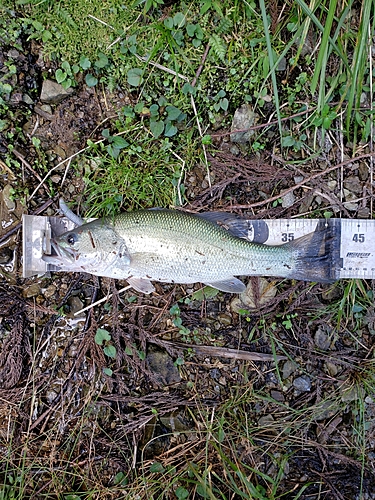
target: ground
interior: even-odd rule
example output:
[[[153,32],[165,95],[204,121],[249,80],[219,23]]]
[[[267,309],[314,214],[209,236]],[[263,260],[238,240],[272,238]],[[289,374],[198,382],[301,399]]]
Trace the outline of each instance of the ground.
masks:
[[[374,307],[373,280],[342,280],[329,285],[277,279],[246,278],[247,297],[217,292],[198,284],[188,286],[155,284],[157,290],[148,297],[130,289],[120,292],[128,283],[83,274],[55,273],[49,276],[22,278],[21,232],[19,226],[22,213],[35,213],[42,207],[41,215],[57,215],[60,195],[77,210],[88,208],[85,196],[87,170],[95,170],[95,158],[86,163],[80,153],[73,167],[70,160],[90,142],[103,141],[102,127],[135,97],[121,90],[87,86],[83,80],[60,101],[49,104],[40,100],[44,73],[51,65],[40,59],[40,45],[26,40],[21,49],[4,44],[0,57],[3,68],[10,57],[16,69],[6,120],[0,135],[2,201],[0,311],[0,451],[5,460],[0,466],[0,498],[127,499],[143,498],[375,499]],[[229,211],[254,219],[296,217],[372,218],[372,152],[367,144],[352,160],[329,135],[319,154],[305,161],[303,149],[291,152],[292,162],[286,163],[277,147],[252,154],[231,140],[231,128],[219,125],[207,130],[212,140],[206,150],[208,163],[197,161],[178,174],[184,185],[184,209],[195,211]],[[277,124],[268,134],[277,134]],[[33,99],[23,98],[29,92]]]

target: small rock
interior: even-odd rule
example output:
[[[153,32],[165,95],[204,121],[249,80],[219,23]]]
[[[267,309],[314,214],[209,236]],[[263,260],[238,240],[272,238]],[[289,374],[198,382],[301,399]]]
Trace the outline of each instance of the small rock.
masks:
[[[13,253],[11,249],[8,247],[2,247],[4,248],[0,248],[0,265],[6,265],[10,263],[13,257]]]
[[[218,315],[218,319],[221,324],[222,325],[227,326],[231,325],[232,321],[232,320],[231,316],[225,313],[219,313]]]
[[[31,97],[27,94],[23,94],[22,98],[23,102],[29,105],[33,104],[33,101]]]
[[[287,62],[285,57],[282,57],[280,60],[276,70],[280,72],[284,71],[286,70]]]
[[[294,180],[295,184],[299,184],[300,183],[304,180],[304,176],[300,175],[296,175],[298,176],[294,176]]]
[[[353,175],[351,175],[344,180],[344,188],[345,188],[353,193],[357,195],[361,195],[363,190],[363,185],[362,183],[357,176]]]
[[[296,390],[300,392],[309,392],[311,389],[311,380],[307,375],[303,375],[299,377],[298,377],[293,381],[293,385]]]
[[[241,132],[232,133],[230,137],[231,141],[233,142],[245,144],[245,143],[249,142],[250,138],[255,134],[255,130],[247,130],[255,124],[258,119],[259,115],[253,111],[252,107],[248,104],[244,104],[235,111],[231,128],[231,132],[238,130],[245,130]]]
[[[280,402],[284,402],[285,400],[285,398],[282,392],[274,390],[271,390],[270,393],[272,398],[276,401]]]
[[[331,180],[327,182],[327,186],[329,190],[333,192],[336,189],[337,185],[337,181],[335,180]]]
[[[319,327],[314,337],[315,344],[316,344],[319,349],[325,350],[329,350],[331,342],[327,334],[320,328]]]
[[[17,49],[13,48],[8,51],[7,56],[10,58],[15,59],[19,57],[20,53]]]
[[[337,375],[338,371],[338,367],[335,363],[328,361],[325,364],[325,366],[326,370],[330,376],[334,377]]]
[[[284,363],[282,371],[282,376],[283,380],[287,379],[291,374],[295,372],[298,367],[299,366],[295,363],[289,360],[288,360]]]
[[[13,198],[13,194],[14,192],[12,186],[8,183],[3,189],[2,194],[2,198],[8,210],[8,211],[12,211],[16,208],[16,204]]]
[[[326,420],[327,418],[331,418],[332,416],[336,414],[339,409],[339,402],[335,400],[325,400],[319,405],[320,413],[316,412],[315,418],[317,421]]]
[[[40,100],[45,103],[56,104],[60,102],[64,99],[68,97],[73,93],[73,89],[64,89],[62,85],[54,81],[48,79],[44,80],[40,97]]]
[[[84,306],[83,302],[80,300],[78,296],[72,296],[68,299],[67,303],[70,309],[70,315],[74,315],[77,312],[81,310]]]
[[[358,210],[357,214],[358,218],[361,218],[366,219],[370,217],[370,211],[369,207],[360,207]]]
[[[296,199],[294,194],[292,191],[287,193],[283,196],[282,197],[282,207],[285,208],[289,208],[293,206],[295,202],[295,198]]]
[[[369,176],[369,169],[367,165],[365,163],[361,162],[359,165],[358,171],[358,175],[359,179],[363,182],[367,181],[367,180]]]
[[[235,155],[233,156],[238,156],[240,153],[241,152],[239,148],[235,144],[231,146],[230,150],[231,154]]]
[[[51,106],[47,104],[44,104],[40,106],[41,110],[51,115],[53,114],[52,108]]]
[[[23,290],[22,295],[24,298],[28,298],[35,297],[39,295],[41,291],[41,288],[39,284],[35,283],[28,286]]]
[[[61,159],[65,159],[66,157],[66,153],[64,149],[60,146],[59,145],[55,145],[53,148],[53,150]]]
[[[358,400],[363,398],[364,389],[363,388],[356,385],[348,385],[350,384],[344,382],[340,388],[341,398],[342,402],[350,402]]]
[[[57,289],[56,285],[53,284],[49,286],[48,287],[44,292],[43,294],[46,299],[51,298],[55,293]]]
[[[181,377],[178,369],[174,364],[173,360],[167,352],[156,349],[150,348],[146,358],[146,361],[150,370],[155,374],[162,384],[168,385],[177,383],[181,381]]]
[[[221,373],[219,369],[218,368],[214,368],[209,371],[209,373],[211,378],[215,380],[219,380],[221,376]]]
[[[264,415],[259,418],[258,422],[258,426],[260,427],[267,426],[267,427],[274,424],[274,417],[270,414],[266,415]]]
[[[358,203],[350,202],[344,202],[343,204],[346,209],[353,212],[357,211],[358,207]]]

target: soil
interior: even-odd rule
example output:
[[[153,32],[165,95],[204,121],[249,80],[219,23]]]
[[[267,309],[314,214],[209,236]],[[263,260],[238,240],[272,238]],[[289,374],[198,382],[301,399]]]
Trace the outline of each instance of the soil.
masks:
[[[277,494],[284,498],[317,499],[375,499],[375,399],[370,394],[373,390],[374,308],[357,311],[345,299],[351,286],[373,293],[373,281],[325,285],[256,278],[246,279],[254,307],[245,305],[241,314],[232,295],[221,293],[209,298],[200,293],[201,286],[156,285],[156,292],[148,297],[130,290],[118,292],[126,283],[80,274],[54,274],[48,277],[22,278],[21,234],[18,224],[22,213],[33,213],[43,206],[42,215],[58,213],[56,190],[61,190],[67,202],[83,197],[83,182],[70,176],[61,189],[66,164],[55,171],[54,188],[41,181],[44,173],[38,171],[38,155],[46,155],[51,168],[80,150],[88,139],[99,139],[99,125],[114,115],[125,99],[121,94],[103,95],[82,85],[48,110],[40,99],[44,67],[37,46],[31,45],[27,55],[4,46],[1,65],[10,56],[17,68],[9,105],[13,120],[0,134],[2,204],[0,308],[0,450],[8,465],[0,465],[1,481],[23,469],[24,498],[61,498],[61,493],[102,491],[91,498],[120,498],[118,490],[111,490],[121,473],[125,476],[124,499],[129,485],[138,484],[140,475],[146,470],[157,481],[159,477],[151,465],[156,463],[186,478],[187,462],[210,471],[212,484],[227,498],[241,498],[223,484],[222,451],[267,498],[271,498],[271,480],[279,483]],[[331,210],[336,217],[369,217],[372,211],[372,194],[367,159],[348,161],[325,175],[326,167],[342,163],[341,150],[334,144],[327,146],[326,155],[298,168],[285,165],[275,150],[251,158],[231,143],[228,129],[214,132],[214,145],[209,152],[212,187],[207,186],[205,166],[193,164],[185,180],[190,210],[225,210],[258,218],[282,218]],[[109,357],[95,339],[98,328],[109,330],[116,357]],[[278,202],[280,193],[316,173],[322,173]],[[33,198],[25,201],[8,196],[9,186],[17,192],[32,192],[40,185]],[[64,470],[67,490],[59,491],[53,476]],[[81,310],[100,299],[105,301],[86,311]],[[221,432],[215,419],[218,414],[224,424]],[[31,135],[41,141],[39,150],[32,142]],[[339,307],[344,314],[337,325]],[[178,303],[179,312],[170,308]],[[294,161],[303,153],[294,153]],[[166,498],[176,498],[171,491]]]

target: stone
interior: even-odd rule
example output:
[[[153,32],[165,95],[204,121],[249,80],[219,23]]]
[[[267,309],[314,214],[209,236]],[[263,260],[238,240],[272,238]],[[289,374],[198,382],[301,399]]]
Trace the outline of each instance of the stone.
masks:
[[[169,385],[181,382],[181,377],[178,369],[175,365],[170,355],[166,352],[158,349],[150,348],[150,349],[147,355],[146,360],[148,367],[154,374],[157,379],[163,384]]]
[[[282,207],[285,208],[289,208],[293,206],[295,202],[295,198],[296,200],[294,193],[291,191],[282,196]]]
[[[56,285],[52,284],[51,285],[47,287],[43,294],[45,298],[49,299],[50,298],[54,295],[57,289]]]
[[[363,185],[362,183],[357,176],[353,175],[351,175],[344,180],[344,188],[357,195],[361,195],[363,191]]]
[[[324,350],[329,350],[331,342],[326,332],[325,332],[320,328],[319,327],[315,334],[314,339],[315,343],[319,349]]]
[[[2,198],[5,205],[8,211],[12,211],[16,208],[16,204],[13,198],[13,191],[14,193],[12,186],[8,184],[4,186],[2,193]]]
[[[54,81],[48,79],[43,82],[40,98],[40,100],[45,103],[52,104],[56,104],[60,102],[64,99],[68,97],[73,93],[73,89],[64,89],[63,86]]]
[[[311,389],[311,385],[312,385],[310,377],[306,375],[301,375],[301,376],[294,379],[293,384],[294,388],[299,392],[309,392]]]
[[[255,124],[259,117],[259,115],[253,111],[252,107],[248,104],[244,104],[235,111],[231,128],[231,132],[237,131],[237,130],[242,132],[236,132],[231,134],[230,138],[232,142],[243,144],[249,142],[250,138],[255,134],[255,130],[247,130]]]
[[[39,284],[38,283],[34,283],[23,289],[22,296],[25,298],[30,298],[38,296],[41,290],[41,288]]]
[[[298,367],[297,364],[289,360],[288,360],[284,363],[282,371],[282,376],[283,380],[287,379]]]

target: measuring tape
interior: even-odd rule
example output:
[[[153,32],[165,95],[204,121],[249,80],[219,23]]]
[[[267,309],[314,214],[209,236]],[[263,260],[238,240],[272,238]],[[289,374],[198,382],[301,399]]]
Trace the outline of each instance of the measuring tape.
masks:
[[[248,220],[248,239],[254,242],[269,245],[280,245],[288,242],[315,231],[319,227],[326,227],[331,239],[330,243],[332,268],[332,279],[352,278],[367,279],[375,279],[375,220],[359,219],[333,219],[300,219]],[[50,253],[50,239],[74,228],[75,224],[66,218],[23,215],[23,277],[29,277],[35,275],[42,275],[50,271],[58,271],[57,267],[48,264],[42,260],[43,253]]]

